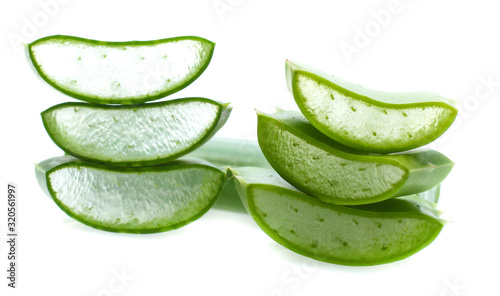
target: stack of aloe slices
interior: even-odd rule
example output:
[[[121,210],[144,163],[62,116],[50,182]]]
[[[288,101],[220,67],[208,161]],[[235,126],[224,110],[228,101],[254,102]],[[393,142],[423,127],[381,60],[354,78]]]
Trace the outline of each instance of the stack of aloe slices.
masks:
[[[246,209],[265,233],[277,242],[297,253],[322,261],[346,265],[373,265],[391,262],[405,258],[421,250],[436,238],[444,224],[436,207],[440,185],[455,164],[440,152],[419,148],[439,137],[454,121],[457,111],[446,99],[431,93],[389,93],[371,90],[287,61],[286,66],[287,84],[301,112],[280,111],[274,114],[258,113],[258,141],[263,154],[273,169],[256,167],[233,167],[229,171]]]
[[[37,178],[43,190],[70,216],[92,227],[114,232],[147,233],[164,231],[180,227],[201,217],[219,197],[229,199],[238,194],[244,206],[264,232],[277,242],[297,253],[326,262],[348,265],[375,265],[403,259],[421,250],[436,238],[443,226],[437,206],[440,185],[452,169],[454,163],[437,151],[420,149],[414,150],[438,138],[453,123],[457,112],[446,99],[431,93],[390,93],[371,90],[287,61],[286,72],[288,86],[301,112],[280,111],[274,114],[258,113],[258,143],[228,139],[211,138],[225,123],[231,111],[229,105],[203,98],[186,98],[154,103],[145,103],[177,92],[191,83],[205,70],[211,60],[214,44],[200,37],[182,37],[152,41],[105,42],[66,36],[50,36],[28,44],[29,58],[38,74],[55,89],[88,103],[62,103],[42,112],[43,123],[50,137],[67,155],[48,159],[36,165]]]
[[[52,107],[42,112],[43,123],[50,137],[68,155],[44,160],[35,167],[40,186],[62,210],[75,219],[92,227],[114,232],[147,233],[164,231],[180,227],[201,217],[213,204],[221,192],[225,179],[224,171],[203,160],[178,158],[200,147],[224,125],[232,108],[227,104],[200,97],[177,99],[152,103],[147,102],[165,97],[186,87],[203,73],[212,58],[214,43],[202,38],[189,36],[150,41],[108,42],[56,35],[37,40],[27,46],[29,60],[40,77],[56,89],[74,98],[88,102],[67,102]]]

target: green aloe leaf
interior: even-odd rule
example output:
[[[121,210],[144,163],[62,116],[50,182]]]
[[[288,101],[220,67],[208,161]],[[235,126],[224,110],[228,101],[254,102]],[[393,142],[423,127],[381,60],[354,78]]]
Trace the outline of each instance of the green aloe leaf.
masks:
[[[213,136],[224,124],[228,118],[232,109],[229,105],[203,98],[185,98],[161,102],[133,105],[96,105],[78,102],[58,104],[41,113],[44,125],[52,140],[62,149],[69,154],[85,160],[123,166],[138,166],[164,163],[177,158],[196,149]]]
[[[70,156],[62,156],[46,160],[36,165],[36,175],[41,187],[67,215],[87,225],[98,229],[115,232],[140,233],[151,233],[165,231],[181,227],[199,218],[210,209],[222,190],[226,173],[208,163],[195,160],[188,160],[176,161],[160,166],[133,168],[116,168],[82,161]]]
[[[369,89],[343,80],[335,76],[326,74],[311,68],[287,61],[286,66],[287,85],[303,115],[319,130],[327,136],[344,145],[368,152],[385,153],[404,151],[423,146],[435,140],[448,129],[456,117],[458,111],[446,99],[434,93],[420,92],[392,93]]]
[[[197,149],[185,156],[187,158],[198,158],[206,160],[224,170],[226,170],[230,167],[253,166],[267,168],[272,168],[263,154],[256,140],[243,139],[237,138],[223,138],[215,136]],[[237,193],[234,182],[228,180],[225,184],[220,196],[214,207],[215,208],[247,214],[247,213]]]
[[[86,39],[71,36],[55,35],[38,39],[27,46],[28,56],[37,73],[48,83],[56,89],[74,98],[89,102],[104,104],[127,104],[138,103],[155,100],[176,92],[188,86],[202,74],[210,62],[213,54],[215,43],[202,38],[193,36],[186,36],[148,41],[109,42]]]
[[[185,157],[201,158],[208,161],[223,168],[232,167],[253,166],[267,168],[272,168],[263,154],[257,141],[255,140],[232,138],[213,137],[199,148],[193,151]]]
[[[272,115],[258,114],[258,138],[260,146],[265,156],[274,169],[286,180],[295,187],[317,198],[330,203],[347,205],[366,204],[380,201],[393,197],[414,194],[428,190],[442,182],[452,169],[454,163],[441,153],[433,150],[419,150],[387,155],[373,155],[344,146],[332,140],[313,127],[299,112],[279,112]]]
[[[436,238],[445,223],[437,216],[439,212],[428,203],[413,196],[388,200],[374,204],[358,206],[343,206],[326,203],[299,191],[280,178],[274,171],[262,168],[251,167],[231,169],[240,196],[248,211],[263,231],[275,241],[294,252],[321,261],[345,265],[373,265],[387,263],[403,259],[421,250]]]

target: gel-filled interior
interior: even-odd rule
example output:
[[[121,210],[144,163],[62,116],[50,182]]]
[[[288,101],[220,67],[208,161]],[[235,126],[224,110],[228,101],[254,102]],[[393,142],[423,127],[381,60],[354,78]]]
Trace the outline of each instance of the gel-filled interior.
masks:
[[[70,166],[58,169],[50,174],[48,180],[57,200],[73,214],[91,224],[112,229],[127,230],[142,230],[163,228],[178,224],[190,219],[197,215],[211,204],[216,197],[223,181],[223,175],[215,170],[199,167],[182,168],[165,171],[127,172],[110,171],[92,167],[78,166]]]
[[[436,236],[442,226],[439,222],[412,215],[383,215],[363,214],[363,211],[354,210],[344,206],[321,206],[319,201],[305,200],[300,193],[293,194],[283,190],[276,190],[275,187],[252,185],[249,189],[250,201],[253,205],[257,219],[264,223],[270,236],[276,238],[280,242],[293,250],[320,260],[331,261],[353,265],[363,265],[372,263],[393,261],[397,258],[405,257],[423,247]]]
[[[419,142],[433,134],[440,133],[446,123],[453,120],[454,114],[451,109],[439,106],[405,107],[382,107],[374,105],[353,97],[344,92],[298,71],[296,79],[298,94],[302,97],[301,101],[304,106],[305,115],[313,116],[320,124],[339,140],[346,138],[362,146],[393,147],[405,146],[409,141]]]
[[[259,142],[266,156],[270,161],[277,172],[281,174],[286,180],[299,189],[306,187],[308,192],[313,195],[334,197],[338,199],[353,200],[376,196],[387,192],[398,186],[406,172],[398,166],[385,163],[351,160],[333,154],[321,148],[311,144],[285,128],[277,128],[274,124],[266,123],[267,119],[261,118],[259,126]],[[288,174],[284,172],[294,172]]]
[[[74,39],[69,40],[63,38],[59,39],[48,39],[37,43],[31,48],[35,61],[45,76],[56,85],[71,92],[88,97],[106,99],[141,98],[153,96],[178,87],[199,75],[209,60],[213,44],[195,39],[183,39],[161,43],[141,45],[136,44],[102,45]]]
[[[170,156],[186,150],[206,136],[214,126],[219,115],[220,106],[206,101],[190,100],[179,100],[175,103],[161,104],[151,107],[143,108],[139,107],[121,108],[98,107],[84,104],[68,105],[57,108],[50,109],[42,114],[48,132],[57,144],[73,154],[102,161],[117,162],[147,161]]]

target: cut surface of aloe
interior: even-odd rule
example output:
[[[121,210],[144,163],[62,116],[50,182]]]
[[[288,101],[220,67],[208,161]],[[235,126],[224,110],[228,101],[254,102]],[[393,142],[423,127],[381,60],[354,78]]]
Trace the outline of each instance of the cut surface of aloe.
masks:
[[[52,140],[62,149],[69,154],[90,161],[119,165],[137,166],[163,163],[181,156],[197,148],[210,138],[223,126],[231,112],[231,106],[203,98],[184,98],[175,100],[135,105],[96,105],[78,102],[65,103],[54,106],[41,113],[44,125]]]
[[[406,258],[424,248],[436,238],[443,226],[443,221],[439,219],[437,210],[424,201],[420,203],[418,198],[414,196],[393,199],[374,204],[359,206],[343,206],[326,203],[305,194],[292,187],[271,170],[253,167],[232,169],[238,191],[249,212],[263,231],[278,243],[295,252],[314,259],[326,262],[345,265],[373,265],[392,262]]]
[[[259,144],[264,154],[271,165],[284,179],[297,188],[321,200],[336,204],[351,205],[373,203],[393,197],[414,194],[428,190],[442,182],[452,169],[454,163],[442,154],[436,151],[423,149],[387,155],[375,155],[362,152],[342,145],[329,138],[313,127],[300,112],[284,111],[270,115],[258,113],[258,136]]]
[[[335,76],[326,74],[316,70],[287,61],[286,66],[287,85],[302,113],[316,128],[331,138],[347,146],[370,152],[385,153],[404,151],[423,146],[435,140],[451,126],[457,114],[457,110],[451,105],[448,100],[434,93],[420,92],[395,93],[372,90],[343,80]]]
[[[80,161],[70,155],[48,159],[36,165],[37,178],[41,187],[67,215],[87,225],[99,229],[115,232],[142,233],[149,233],[165,231],[177,228],[187,224],[201,217],[213,204],[221,192],[225,178],[225,173],[219,169],[205,162],[193,160],[176,161],[165,165],[148,167],[132,168],[116,168]]]
[[[38,74],[48,83],[58,90],[72,97],[89,102],[105,104],[128,104],[144,102],[158,99],[176,92],[186,87],[199,77],[207,67],[212,57],[215,43],[202,38],[193,36],[186,36],[148,41],[111,42],[86,39],[70,36],[55,35],[42,38],[30,43],[27,47],[29,58]]]

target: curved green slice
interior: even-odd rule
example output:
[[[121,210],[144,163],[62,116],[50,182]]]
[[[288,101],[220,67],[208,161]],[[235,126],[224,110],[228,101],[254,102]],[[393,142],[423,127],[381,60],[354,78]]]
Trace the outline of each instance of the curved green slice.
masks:
[[[38,182],[42,188],[67,215],[89,226],[99,229],[115,232],[140,233],[151,233],[165,231],[181,227],[197,219],[207,212],[216,200],[222,189],[225,178],[224,172],[205,162],[190,160],[176,161],[160,166],[133,168],[113,168],[97,164],[80,161],[70,156],[64,156],[48,159],[35,166]]]
[[[415,196],[393,199],[374,204],[359,206],[343,206],[326,203],[305,194],[292,187],[279,177],[275,172],[261,168],[239,168],[233,170],[238,191],[249,212],[263,231],[274,240],[285,247],[299,254],[321,261],[338,264],[359,266],[387,263],[403,259],[421,250],[436,238],[443,226],[443,222],[435,215],[439,212],[424,201],[420,202]]]
[[[155,100],[176,92],[186,87],[199,77],[207,67],[212,57],[215,44],[203,38],[191,36],[186,36],[148,41],[110,42],[93,40],[69,36],[55,35],[39,39],[29,44],[27,48],[29,57],[36,71],[45,81],[58,90],[74,98],[89,102],[105,104],[130,104]]]
[[[297,188],[317,198],[330,203],[347,205],[366,204],[380,201],[393,197],[414,194],[428,190],[442,182],[455,164],[441,153],[431,150],[420,150],[387,155],[373,155],[358,151],[340,144],[327,137],[316,129],[298,112],[289,112],[283,111],[272,115],[258,114],[258,138],[261,149],[271,165],[284,179]]]
[[[457,114],[457,110],[449,104],[448,100],[434,93],[418,92],[395,93],[372,90],[343,80],[335,76],[322,73],[316,70],[287,61],[286,66],[287,85],[301,111],[311,124],[329,137],[347,146],[368,152],[387,153],[403,151],[423,146],[435,140],[451,126]]]
[[[78,102],[58,104],[41,113],[44,126],[53,141],[62,149],[69,154],[88,161],[98,162],[116,165],[139,166],[163,163],[177,158],[197,148],[210,138],[223,126],[231,112],[231,106],[203,98],[184,98],[175,100],[135,105],[96,105]]]

